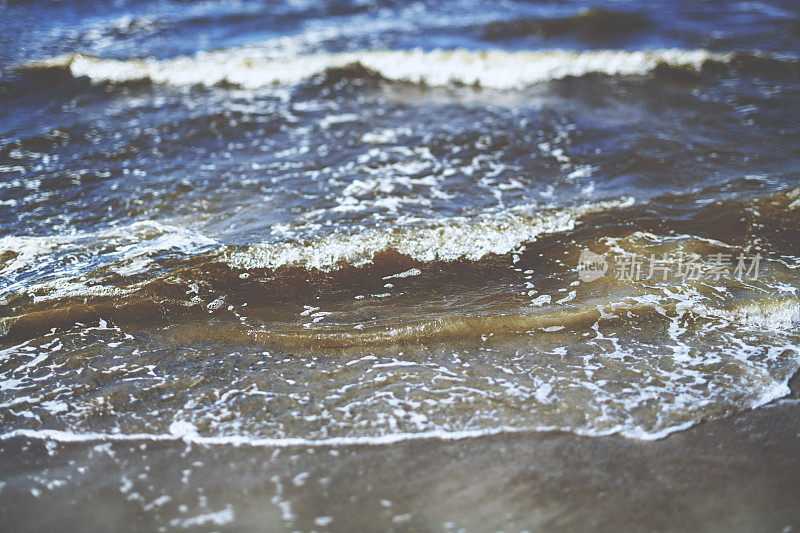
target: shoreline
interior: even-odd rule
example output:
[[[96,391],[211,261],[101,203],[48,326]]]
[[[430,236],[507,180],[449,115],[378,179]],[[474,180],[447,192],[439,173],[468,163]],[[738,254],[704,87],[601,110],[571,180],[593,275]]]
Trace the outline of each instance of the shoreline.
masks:
[[[468,530],[620,530],[787,531],[800,526],[800,422],[800,377],[790,381],[792,392],[788,397],[745,413],[700,424],[656,441],[637,441],[617,436],[587,437],[562,432],[502,434],[458,441],[415,440],[380,446],[266,448],[244,447],[211,447],[172,442],[57,443],[16,438],[0,443],[0,477],[6,483],[0,491],[0,515],[6,527],[20,532],[54,528],[70,531],[133,530],[267,530]]]

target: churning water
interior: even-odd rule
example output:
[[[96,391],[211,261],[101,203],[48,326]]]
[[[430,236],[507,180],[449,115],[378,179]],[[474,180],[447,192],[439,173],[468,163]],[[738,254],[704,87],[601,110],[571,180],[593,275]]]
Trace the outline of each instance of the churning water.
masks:
[[[674,2],[646,7],[634,2],[601,2],[587,10],[572,2],[294,2],[290,3],[126,1],[106,5],[32,0],[2,4],[0,22],[0,435],[62,439],[178,439],[219,444],[386,443],[409,438],[460,438],[497,432],[558,429],[586,435],[618,434],[639,439],[658,438],[696,423],[760,406],[789,392],[786,383],[800,363],[800,166],[800,33],[795,2]],[[576,268],[585,249],[607,261],[603,275],[582,281]]]

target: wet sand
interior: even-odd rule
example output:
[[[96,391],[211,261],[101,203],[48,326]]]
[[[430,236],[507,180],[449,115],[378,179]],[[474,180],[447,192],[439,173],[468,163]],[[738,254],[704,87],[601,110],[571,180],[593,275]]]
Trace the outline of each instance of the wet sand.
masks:
[[[738,416],[701,424],[650,443],[617,437],[582,437],[560,432],[510,434],[448,442],[433,440],[408,441],[392,445],[282,448],[185,445],[181,442],[56,443],[15,438],[0,443],[1,521],[4,531],[154,531],[158,530],[233,531],[375,531],[392,529],[398,531],[648,530],[661,531],[792,531],[800,525],[800,381],[796,375],[792,382],[792,396]]]

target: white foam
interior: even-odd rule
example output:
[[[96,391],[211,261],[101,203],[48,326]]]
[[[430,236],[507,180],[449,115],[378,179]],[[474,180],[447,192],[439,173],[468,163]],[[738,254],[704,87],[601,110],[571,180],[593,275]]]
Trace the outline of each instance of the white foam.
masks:
[[[25,292],[33,295],[35,302],[67,297],[95,295],[119,295],[125,293],[116,288],[103,285],[88,285],[83,277],[90,271],[107,265],[121,275],[130,276],[144,273],[153,265],[152,256],[165,252],[196,253],[218,244],[215,240],[181,227],[163,224],[155,221],[140,221],[124,226],[104,228],[100,230],[48,236],[7,236],[0,238],[0,254],[10,252],[14,254],[0,269],[0,274],[11,282],[0,288],[0,300],[10,294]],[[101,249],[96,246],[97,242],[105,243],[108,248]]]
[[[371,436],[336,437],[326,438],[282,437],[275,438],[240,435],[207,436],[198,434],[195,426],[189,422],[176,421],[170,426],[168,434],[131,433],[78,433],[67,431],[47,429],[19,429],[0,434],[0,441],[22,438],[36,439],[66,443],[123,442],[154,441],[182,442],[188,445],[281,448],[294,447],[381,446],[416,440],[454,441],[508,434],[561,431],[567,431],[580,436],[597,437],[616,435],[635,440],[651,441],[663,439],[673,433],[685,430],[699,423],[701,418],[678,423],[656,430],[650,431],[638,425],[619,424],[605,429],[589,428],[568,428],[552,425],[522,426],[501,426],[490,428],[462,430],[448,430],[440,429],[415,432],[402,432]],[[782,381],[772,383],[760,394],[749,402],[749,406],[754,409],[775,401],[789,394],[788,382],[791,374]]]
[[[206,513],[182,520],[177,519],[170,522],[171,526],[179,525],[183,528],[192,528],[192,527],[213,525],[220,526],[226,525],[232,522],[235,518],[235,514],[230,504],[221,510],[216,512]]]
[[[800,323],[800,303],[796,298],[788,297],[739,306],[731,310],[711,308],[701,304],[697,306],[696,311],[705,315],[712,315],[740,324],[745,327],[775,332],[780,331],[794,331]]]
[[[526,206],[510,209],[495,215],[472,218],[450,218],[429,226],[391,231],[374,229],[346,235],[335,234],[303,244],[291,243],[266,243],[227,253],[227,260],[233,266],[239,268],[277,268],[283,266],[301,266],[308,269],[331,270],[343,264],[358,266],[370,263],[376,253],[391,249],[422,262],[451,261],[460,259],[477,260],[491,254],[502,255],[512,252],[524,243],[532,241],[541,235],[573,230],[580,216],[593,213],[628,207],[634,203],[633,198],[621,198],[538,213],[527,213],[531,208]]]
[[[221,436],[202,436],[189,432],[178,434],[156,434],[138,433],[134,434],[112,433],[76,433],[58,430],[39,430],[19,429],[0,435],[0,441],[18,438],[38,439],[66,443],[123,442],[147,441],[160,442],[168,441],[207,446],[235,446],[281,448],[292,447],[371,446],[389,445],[412,440],[430,440],[453,441],[507,434],[558,431],[565,429],[555,426],[525,427],[502,426],[493,428],[455,431],[441,430],[434,430],[411,433],[392,433],[374,436],[318,438],[286,437],[274,438],[239,435]],[[684,430],[698,421],[681,424],[655,432],[648,432],[640,428],[628,428],[620,426],[601,431],[576,429],[570,432],[584,436],[607,436],[615,434],[640,440],[658,440],[674,432]]]
[[[86,76],[94,82],[120,82],[143,81],[174,85],[212,85],[227,83],[247,88],[295,84],[309,79],[330,69],[359,64],[390,80],[437,86],[464,84],[504,90],[517,89],[545,81],[596,73],[611,75],[645,75],[660,64],[698,69],[708,60],[729,61],[733,55],[704,50],[668,49],[637,51],[615,50],[596,50],[581,52],[565,50],[525,51],[512,52],[499,50],[473,51],[463,49],[424,51],[420,49],[364,51],[341,53],[321,53],[278,58],[265,57],[251,49],[236,48],[162,60],[152,58],[123,60],[103,59],[77,54],[57,57],[32,63],[27,66],[68,68],[75,77]]]

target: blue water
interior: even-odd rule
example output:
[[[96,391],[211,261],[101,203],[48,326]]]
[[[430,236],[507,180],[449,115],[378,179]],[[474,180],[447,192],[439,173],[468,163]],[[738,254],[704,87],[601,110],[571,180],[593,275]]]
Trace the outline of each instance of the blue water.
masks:
[[[798,49],[800,34],[797,25],[798,5],[791,1],[750,2],[704,1],[644,2],[625,1],[597,2],[527,2],[522,0],[490,2],[457,1],[431,2],[287,2],[229,1],[173,2],[124,1],[108,2],[36,1],[2,2],[0,64],[4,69],[19,61],[73,52],[120,58],[148,56],[163,58],[305,34],[314,39],[312,50],[421,47],[425,49],[463,47],[478,49],[497,47],[515,49],[567,47],[577,49],[601,47],[638,49],[673,47],[793,53]],[[599,8],[638,14],[648,23],[642,30],[627,31],[598,40],[568,34],[546,37],[534,35],[487,40],[483,37],[487,23],[539,18],[548,19],[569,17],[586,8]]]

